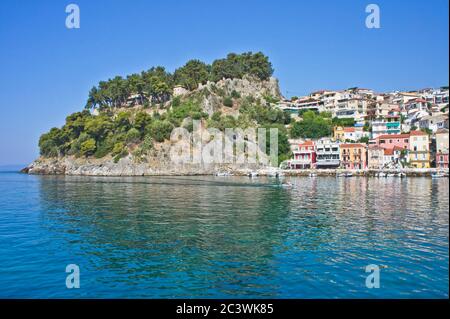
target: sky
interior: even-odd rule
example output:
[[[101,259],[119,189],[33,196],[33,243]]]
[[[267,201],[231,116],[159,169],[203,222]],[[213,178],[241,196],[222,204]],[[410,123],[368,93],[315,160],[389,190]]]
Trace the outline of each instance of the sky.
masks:
[[[270,57],[283,94],[287,96],[307,94],[318,89],[343,89],[355,86],[373,89],[377,91],[408,90],[449,85],[449,21],[447,0],[416,1],[392,0],[299,1],[231,0],[224,1],[204,0],[127,1],[123,0],[20,0],[2,0],[0,6],[0,165],[26,164],[38,157],[38,137],[53,127],[63,125],[66,116],[83,108],[90,88],[101,80],[142,71],[156,65],[161,65],[172,71],[193,57],[209,63],[231,52],[261,51]],[[67,14],[64,9],[72,2],[80,7],[80,29],[67,29],[65,23]],[[366,5],[376,3],[380,9],[380,29],[366,28]]]

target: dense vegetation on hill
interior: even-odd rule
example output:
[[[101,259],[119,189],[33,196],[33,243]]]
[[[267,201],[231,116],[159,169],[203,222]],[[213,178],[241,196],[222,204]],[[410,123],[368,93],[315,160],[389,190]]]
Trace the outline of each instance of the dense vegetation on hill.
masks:
[[[319,113],[311,110],[307,110],[298,114],[302,117],[302,121],[297,122],[293,123],[290,132],[291,137],[296,138],[314,138],[314,139],[328,136],[332,135],[333,127],[336,126],[348,126],[352,127],[354,124],[354,118],[346,118],[340,119],[336,117],[332,118],[332,114],[328,112],[323,112]]]
[[[192,120],[204,120],[207,126],[221,129],[238,127],[242,128],[263,126],[279,128],[279,161],[288,158],[290,150],[285,125],[290,122],[290,116],[281,110],[270,107],[271,96],[266,98],[269,102],[254,99],[250,96],[243,97],[237,92],[233,91],[230,96],[224,96],[222,102],[225,107],[231,107],[237,99],[240,106],[238,116],[224,115],[220,110],[209,116],[203,110],[201,104],[203,98],[202,94],[213,94],[199,90],[198,94],[181,98],[171,96],[175,85],[180,85],[191,91],[197,88],[200,83],[215,82],[225,78],[241,78],[248,75],[258,80],[268,80],[274,71],[268,58],[261,53],[246,53],[242,54],[230,54],[224,59],[217,60],[208,65],[198,60],[191,60],[171,74],[162,67],[155,67],[138,74],[133,74],[125,78],[118,76],[107,81],[102,81],[90,91],[85,110],[68,116],[63,128],[53,128],[39,138],[40,154],[45,157],[57,157],[71,155],[78,157],[91,157],[102,158],[110,154],[117,161],[131,152],[137,160],[144,158],[155,144],[169,139],[173,128],[183,126],[192,132]],[[130,108],[129,98],[133,95],[138,108]],[[94,115],[88,109],[97,109],[98,114]],[[164,112],[158,112],[161,108],[165,108]]]
[[[133,74],[126,77],[117,76],[107,81],[102,81],[90,90],[86,107],[89,108],[99,108],[123,106],[127,104],[127,99],[132,95],[137,95],[137,100],[142,105],[165,102],[170,99],[174,86],[179,85],[189,90],[193,90],[197,88],[199,84],[205,84],[208,80],[216,82],[224,78],[241,78],[245,75],[249,75],[262,80],[268,80],[273,73],[273,69],[271,64],[266,56],[260,52],[254,54],[250,52],[248,53],[239,54],[229,53],[225,59],[216,60],[210,65],[198,60],[190,60],[183,66],[175,70],[173,74],[166,71],[164,67],[160,66],[152,68],[139,74]]]

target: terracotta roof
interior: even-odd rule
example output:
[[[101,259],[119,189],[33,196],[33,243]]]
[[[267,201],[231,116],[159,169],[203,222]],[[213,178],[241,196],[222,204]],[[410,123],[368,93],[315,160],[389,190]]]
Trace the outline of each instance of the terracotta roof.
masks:
[[[314,142],[310,140],[306,141],[302,143],[299,144],[299,146],[314,146]]]
[[[377,137],[376,139],[396,139],[405,138],[409,138],[410,135],[408,134],[392,134],[390,135],[382,135]]]
[[[353,127],[344,127],[344,132],[355,132],[355,128]]]
[[[415,103],[417,102],[426,103],[427,101],[421,98],[416,98],[418,99],[414,99],[407,102],[406,104]]]
[[[437,130],[436,133],[437,134],[449,134],[449,130],[444,128],[441,128]]]
[[[410,134],[411,135],[419,136],[428,135],[427,133],[421,131],[417,131],[417,130],[415,131],[411,131]]]
[[[392,148],[385,148],[384,151],[384,155],[394,155],[394,149]]]
[[[345,144],[340,144],[340,147],[343,148],[365,148],[365,145],[364,144],[354,143],[343,143]]]

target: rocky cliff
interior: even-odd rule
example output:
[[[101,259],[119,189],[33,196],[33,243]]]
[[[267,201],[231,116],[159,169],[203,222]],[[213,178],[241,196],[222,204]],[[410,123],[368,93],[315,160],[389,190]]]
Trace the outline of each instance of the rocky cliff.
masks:
[[[169,157],[171,142],[166,140],[162,142],[156,143],[148,154],[137,156],[133,155],[137,145],[129,145],[129,154],[115,161],[111,154],[98,159],[93,156],[78,156],[68,155],[52,157],[40,157],[22,171],[29,174],[54,174],[104,176],[132,176],[155,175],[184,175],[213,174],[219,172],[244,172],[249,170],[262,169],[265,165],[253,164],[238,165],[234,164],[174,164]],[[277,79],[273,78],[263,81],[246,76],[241,79],[224,79],[217,82],[208,82],[191,91],[179,90],[174,96],[181,100],[194,99],[198,100],[203,111],[210,116],[216,112],[237,117],[242,104],[250,99],[265,107],[270,107],[270,101],[282,98]],[[158,112],[163,114],[171,108],[172,100],[154,109],[146,109],[141,105],[124,109],[133,112],[144,111],[148,113]],[[232,105],[225,106],[225,100],[233,95]],[[117,115],[118,111],[116,109],[113,116]],[[98,111],[93,115],[98,117]]]

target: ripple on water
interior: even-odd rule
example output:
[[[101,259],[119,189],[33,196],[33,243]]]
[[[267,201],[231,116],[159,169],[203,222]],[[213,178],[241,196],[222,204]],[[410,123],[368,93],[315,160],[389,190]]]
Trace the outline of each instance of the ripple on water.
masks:
[[[448,298],[448,178],[437,181],[425,178],[391,179],[361,178],[290,178],[293,188],[272,187],[278,183],[277,179],[260,178],[256,181],[239,177],[220,178],[216,177],[56,177],[1,173],[0,182],[0,297],[59,297],[66,298],[89,297],[132,297],[163,298],[179,297],[234,298],[242,297],[289,298]],[[71,263],[79,264],[82,275],[82,289],[65,289],[65,266]],[[365,288],[365,266],[375,263],[381,267],[381,289]]]

